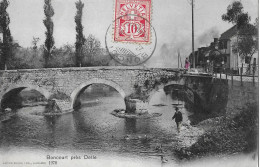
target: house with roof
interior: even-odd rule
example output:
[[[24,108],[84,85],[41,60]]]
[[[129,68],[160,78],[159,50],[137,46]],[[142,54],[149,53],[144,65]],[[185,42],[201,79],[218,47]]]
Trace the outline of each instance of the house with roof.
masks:
[[[205,69],[207,65],[207,63],[212,63],[216,70],[216,71],[220,71],[216,69],[224,68],[228,71],[232,69],[233,71],[238,73],[241,69],[242,65],[243,66],[245,70],[250,64],[257,64],[259,60],[258,51],[257,51],[252,55],[252,59],[251,60],[247,58],[243,59],[241,57],[238,53],[234,52],[234,49],[239,39],[238,32],[236,26],[234,26],[229,29],[223,33],[221,35],[219,39],[218,38],[214,38],[214,42],[210,42],[212,43],[207,47],[202,47],[195,51],[195,62],[196,68],[200,68],[201,67]],[[189,56],[189,59],[191,63],[192,66],[193,64],[193,59],[192,52]],[[247,29],[246,35],[251,34],[249,35],[256,34],[255,32],[249,32]],[[239,36],[243,35],[240,32]],[[244,70],[243,70],[244,73],[246,71]],[[249,25],[252,26],[253,28],[253,25]],[[256,38],[257,36],[253,37]]]
[[[225,59],[226,67],[230,69],[232,68],[236,70],[237,66],[238,68],[239,57],[238,55],[234,53],[232,47],[233,49],[234,43],[238,42],[237,41],[237,31],[236,26],[234,26],[232,27],[223,33],[221,35],[219,39],[219,43],[218,48],[222,54],[224,54]]]
[[[241,57],[239,54],[240,53],[235,53],[234,48],[239,39],[238,35],[237,26],[235,25],[223,33],[221,35],[219,39],[219,44],[218,49],[221,53],[224,58],[225,58],[226,68],[237,70],[241,70],[240,69],[242,66],[246,68],[249,64],[257,63],[259,60],[258,55],[258,51],[253,54],[252,57],[251,61],[248,60],[251,60],[247,58],[243,59]]]

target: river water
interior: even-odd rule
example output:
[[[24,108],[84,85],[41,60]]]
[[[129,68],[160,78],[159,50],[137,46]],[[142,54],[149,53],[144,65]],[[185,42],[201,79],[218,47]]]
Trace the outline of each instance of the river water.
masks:
[[[174,140],[178,134],[175,122],[171,119],[175,111],[172,104],[180,103],[184,104],[184,102],[178,100],[174,100],[170,95],[166,95],[164,91],[160,90],[154,94],[149,103],[149,113],[162,113],[162,116],[148,119],[127,119],[115,117],[111,113],[114,109],[125,108],[124,100],[119,93],[113,90],[95,91],[87,89],[81,96],[82,107],[75,112],[55,117],[46,117],[33,114],[43,110],[45,106],[27,107],[19,109],[14,117],[9,122],[0,123],[0,146],[1,150],[26,149],[34,149],[50,151],[53,150],[61,150],[68,151],[72,150],[93,152],[99,155],[110,155],[121,156],[140,159],[152,159],[159,163],[160,159],[155,153],[155,148],[162,145],[164,155],[170,157],[170,161],[175,161],[171,148]],[[187,111],[183,105],[181,105],[184,118],[184,122],[188,122],[188,117],[191,113]],[[155,106],[158,104],[164,104],[161,106]]]

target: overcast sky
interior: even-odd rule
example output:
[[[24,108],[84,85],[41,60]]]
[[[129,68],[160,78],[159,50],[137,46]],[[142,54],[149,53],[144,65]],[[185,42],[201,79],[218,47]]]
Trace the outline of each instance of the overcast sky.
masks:
[[[177,50],[180,49],[181,55],[185,58],[191,51],[191,7],[188,0],[152,0],[153,7],[152,12],[152,24],[156,31],[158,43],[155,53],[150,61],[154,66],[161,65],[165,62],[169,64],[168,59],[174,60],[177,54]],[[44,36],[45,29],[43,22],[44,14],[43,10],[44,0],[10,0],[10,5],[8,9],[11,21],[10,26],[11,32],[13,37],[21,46],[26,47],[31,46],[32,37],[40,37],[40,44],[44,44],[45,34]],[[194,18],[195,20],[195,48],[207,45],[213,40],[213,37],[218,37],[222,33],[232,26],[232,24],[221,20],[221,15],[226,12],[227,6],[234,1],[232,0],[195,0]],[[92,34],[100,40],[103,47],[105,43],[105,35],[107,28],[113,21],[114,4],[114,0],[82,0],[85,5],[83,12],[83,23],[85,36]],[[54,30],[55,46],[58,47],[64,44],[75,44],[75,26],[74,17],[76,12],[75,3],[76,0],[52,0],[52,2],[55,13],[53,18],[54,22]],[[249,13],[253,22],[258,15],[258,0],[241,0],[244,7],[244,11]]]

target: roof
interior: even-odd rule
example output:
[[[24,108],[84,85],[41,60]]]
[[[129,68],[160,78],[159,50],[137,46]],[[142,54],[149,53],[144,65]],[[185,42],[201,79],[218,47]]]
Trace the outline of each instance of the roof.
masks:
[[[256,35],[257,33],[257,29],[251,24],[247,24],[247,25],[243,27],[241,26],[239,33],[241,35]],[[220,40],[228,40],[237,34],[237,26],[235,25],[223,33],[221,35],[219,39]]]
[[[219,39],[220,40],[224,40],[227,39],[225,40],[229,39],[235,35],[236,35],[237,31],[236,25],[235,25],[223,33],[221,35]]]

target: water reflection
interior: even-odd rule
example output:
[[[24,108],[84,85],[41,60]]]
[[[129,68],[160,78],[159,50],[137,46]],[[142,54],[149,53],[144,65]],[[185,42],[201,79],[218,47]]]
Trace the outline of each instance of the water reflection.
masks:
[[[149,119],[124,119],[116,117],[110,114],[114,109],[125,108],[124,100],[119,93],[113,90],[105,91],[92,91],[86,90],[85,94],[81,95],[82,107],[73,113],[60,116],[50,117],[45,117],[33,114],[36,111],[44,110],[44,107],[28,107],[19,109],[15,118],[10,121],[5,123],[1,123],[0,129],[1,135],[0,148],[15,148],[24,147],[50,149],[54,148],[68,150],[88,150],[104,152],[122,153],[134,156],[144,156],[149,157],[149,154],[143,152],[153,152],[157,145],[161,145],[173,146],[172,140],[177,134],[175,122],[171,120],[174,113],[173,103],[183,102],[177,100],[173,100],[170,94],[166,95],[163,90],[159,90],[150,100],[148,109],[150,113],[162,113],[162,116]],[[181,109],[184,114],[184,121],[187,121],[190,113],[184,108]],[[153,106],[157,104],[164,104],[164,106]],[[170,151],[165,154],[172,155]]]
[[[136,123],[136,119],[132,119],[126,118],[125,121],[125,132],[128,134],[136,133],[137,132]]]

